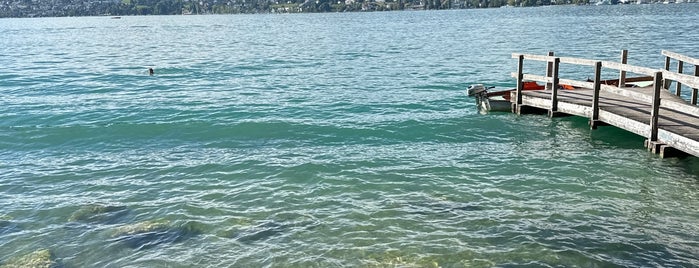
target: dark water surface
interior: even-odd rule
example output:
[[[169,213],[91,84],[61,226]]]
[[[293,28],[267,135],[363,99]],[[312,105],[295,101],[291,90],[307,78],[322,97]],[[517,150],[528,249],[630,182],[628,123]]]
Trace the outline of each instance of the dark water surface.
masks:
[[[126,17],[116,21],[107,17],[20,19],[0,19],[0,266],[45,248],[54,264],[64,267],[514,267],[522,266],[599,267],[699,267],[699,162],[696,158],[661,159],[644,151],[642,138],[612,127],[589,131],[585,119],[501,114],[479,115],[463,90],[473,82],[512,87],[513,52],[542,54],[551,50],[565,56],[618,60],[620,49],[628,49],[631,64],[662,68],[661,48],[699,57],[699,4],[583,6],[416,12],[273,15]]]

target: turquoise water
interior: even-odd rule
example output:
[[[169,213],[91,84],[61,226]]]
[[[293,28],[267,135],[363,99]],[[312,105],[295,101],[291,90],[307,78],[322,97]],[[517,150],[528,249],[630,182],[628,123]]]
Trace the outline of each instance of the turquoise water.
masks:
[[[609,126],[590,132],[584,118],[558,118],[500,113],[481,115],[463,90],[471,83],[514,86],[510,73],[517,70],[511,52],[542,54],[550,50],[565,56],[618,60],[620,49],[628,49],[631,64],[662,68],[661,48],[699,57],[698,4],[556,7],[450,11],[273,15],[126,17],[0,19],[0,247],[0,264],[10,264],[35,251],[49,250],[53,266],[64,267],[564,267],[699,267],[699,162],[696,158],[662,159],[643,150],[643,138]]]

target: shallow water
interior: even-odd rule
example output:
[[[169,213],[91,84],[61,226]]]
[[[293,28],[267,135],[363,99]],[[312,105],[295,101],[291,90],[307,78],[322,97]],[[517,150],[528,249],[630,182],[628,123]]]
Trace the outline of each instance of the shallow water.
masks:
[[[697,4],[527,8],[417,12],[272,15],[125,17],[117,21],[106,17],[19,19],[0,19],[0,184],[0,264],[41,249],[49,249],[56,263],[65,267],[313,267],[358,266],[363,267],[628,266],[699,267],[699,162],[696,158],[662,159],[643,150],[643,138],[609,126],[590,132],[585,118],[559,118],[501,113],[479,115],[464,91],[471,82],[512,87],[516,62],[510,56],[515,52],[542,54],[550,50],[565,56],[618,60],[620,48],[629,49],[629,63],[651,67],[663,67],[662,48],[698,57]],[[588,75],[569,69],[570,75]]]

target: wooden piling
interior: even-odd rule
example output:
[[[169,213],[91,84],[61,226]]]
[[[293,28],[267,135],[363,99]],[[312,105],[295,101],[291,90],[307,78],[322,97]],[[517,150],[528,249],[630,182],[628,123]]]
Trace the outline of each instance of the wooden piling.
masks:
[[[552,86],[551,95],[551,104],[549,112],[549,117],[553,117],[556,116],[558,109],[558,100],[559,80],[559,76],[558,78],[559,72],[560,58],[555,58],[553,62],[552,73],[552,83],[551,88]]]
[[[696,105],[697,103],[698,93],[699,89],[695,87],[696,88],[692,88],[691,103],[692,105]],[[694,77],[695,76],[699,77],[699,65],[695,65],[694,73]]]
[[[626,71],[624,70],[620,70],[619,80],[618,83],[618,87],[625,87],[626,85]],[[621,63],[623,64],[627,64],[628,50],[622,50],[621,55]]]
[[[681,83],[678,81],[676,81],[676,85],[675,92],[676,96],[681,96],[681,89],[682,83]],[[678,60],[677,73],[683,73],[683,64],[684,62],[680,60],[679,62]]]
[[[662,72],[656,72],[654,76],[654,88],[652,105],[651,112],[650,127],[650,131],[649,138],[650,142],[656,142],[658,139],[658,121],[660,104],[661,100],[660,98],[661,82],[663,81],[662,76],[663,78]]]
[[[601,86],[601,72],[602,62],[596,61],[594,69],[594,82],[593,89],[592,110],[592,114],[589,123],[591,129],[596,129],[598,125],[599,117],[599,98]]]
[[[517,82],[516,89],[516,101],[514,105],[511,107],[513,107],[513,111],[517,114],[521,114],[522,97],[523,83],[523,69],[524,55],[519,55],[518,58]]]
[[[670,70],[671,57],[668,55],[666,55],[664,69],[668,71]],[[665,89],[669,89],[671,81],[669,80],[665,80],[663,86]]]
[[[553,62],[549,61],[547,63],[546,73],[546,77],[552,77],[553,69]],[[547,82],[545,88],[547,90],[551,90],[553,86],[553,84],[549,82]],[[554,52],[549,50],[548,55],[550,57],[554,56]]]

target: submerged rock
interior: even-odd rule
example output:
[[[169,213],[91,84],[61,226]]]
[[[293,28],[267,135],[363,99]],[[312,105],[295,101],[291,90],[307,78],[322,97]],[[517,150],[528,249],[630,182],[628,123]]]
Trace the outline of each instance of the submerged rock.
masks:
[[[1,215],[3,216],[0,216],[0,234],[3,234],[12,232],[17,230],[17,223],[13,222],[11,217],[5,215]]]
[[[0,266],[0,268],[53,268],[58,267],[57,262],[53,260],[52,253],[47,249],[42,249],[31,253],[11,259],[5,263]]]
[[[269,239],[273,237],[280,236],[302,230],[311,230],[319,225],[314,220],[306,219],[294,219],[297,221],[286,221],[282,222],[276,221],[266,221],[258,225],[246,228],[243,230],[230,229],[222,233],[222,236],[230,238],[234,238],[243,243],[252,243]]]
[[[113,236],[117,236],[130,235],[149,232],[164,230],[168,229],[170,225],[170,222],[166,220],[159,220],[157,221],[147,221],[121,226],[115,229]]]
[[[264,240],[282,233],[284,232],[292,226],[288,224],[282,224],[274,222],[266,222],[236,235],[237,240],[244,243],[249,243]]]
[[[203,233],[203,227],[198,222],[190,222],[177,226],[172,224],[166,220],[160,220],[156,221],[148,221],[122,226],[116,229],[112,236],[115,240],[131,248],[138,249],[146,249],[158,245],[166,243],[176,243],[193,237]]]
[[[476,205],[462,203],[452,202],[446,202],[442,201],[436,202],[412,202],[412,201],[407,204],[408,211],[409,211],[415,214],[429,215],[434,214],[458,214],[463,212],[480,211],[484,210],[484,208],[480,206]]]
[[[129,211],[126,206],[108,206],[96,204],[92,204],[83,206],[79,209],[73,213],[71,215],[68,220],[72,222],[99,223],[110,224],[117,223],[123,219],[127,215]]]

